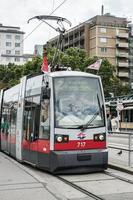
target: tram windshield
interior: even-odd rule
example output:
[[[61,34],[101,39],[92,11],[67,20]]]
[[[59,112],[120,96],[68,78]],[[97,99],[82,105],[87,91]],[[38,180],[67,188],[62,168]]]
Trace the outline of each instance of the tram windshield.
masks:
[[[99,80],[97,78],[83,77],[57,77],[59,78],[54,78],[54,94],[55,100],[54,98],[55,107],[55,127],[58,128],[78,128],[83,125],[84,125],[88,126],[85,128],[95,127],[99,127],[104,126],[104,114],[103,99]]]

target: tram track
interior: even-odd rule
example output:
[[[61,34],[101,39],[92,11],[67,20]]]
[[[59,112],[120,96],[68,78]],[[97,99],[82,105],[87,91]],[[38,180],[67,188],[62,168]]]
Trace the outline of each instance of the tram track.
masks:
[[[74,183],[65,179],[60,176],[56,176],[58,179],[70,186],[85,194],[93,199],[98,200],[105,200],[105,199],[97,195],[95,195],[95,194],[88,191]]]
[[[34,178],[39,185],[38,185],[34,188],[44,188],[52,195],[57,199],[62,199],[67,196],[66,200],[67,199],[71,199],[70,196],[69,192],[64,194],[64,191],[67,191],[67,186],[71,187],[70,191],[73,191],[73,194],[80,192],[81,197],[83,194],[86,195],[86,198],[94,200],[114,200],[121,199],[123,200],[128,199],[127,196],[131,200],[132,200],[133,189],[132,188],[133,182],[133,178],[128,174],[129,176],[125,173],[119,170],[113,170],[109,168],[103,172],[94,173],[70,175],[55,175],[52,177],[56,177],[59,181],[54,180],[58,185],[56,189],[61,186],[62,188],[62,183],[61,185],[60,181],[64,182],[64,187],[63,185],[64,190],[61,194],[59,190],[53,190],[54,186],[52,187],[51,188],[51,183],[47,182],[43,176],[43,171],[37,170],[39,171],[33,170],[35,169],[30,166],[25,166],[21,165],[17,162],[9,157],[5,155],[4,154],[4,158],[5,158],[12,162],[16,165],[22,170]],[[30,182],[24,184],[21,181],[20,185],[23,187],[18,187],[22,190],[24,185],[28,190],[29,189],[33,188],[34,190],[32,183]],[[12,186],[15,187],[10,189],[12,190],[18,190],[18,188],[15,188],[16,184],[10,184],[10,181],[8,184],[11,188]],[[4,187],[4,184],[0,185]],[[71,189],[74,188],[75,190]],[[4,191],[3,188],[2,191]]]
[[[133,184],[133,181],[123,177],[115,174],[111,172],[107,171],[102,172],[106,175],[110,176],[125,182],[128,183]]]
[[[60,175],[59,175],[55,177],[59,178],[58,179],[70,186],[83,193],[89,197],[93,198],[91,199],[100,200],[105,200],[107,199],[103,197],[103,195],[101,196],[97,195],[92,192],[88,191],[88,189],[84,189],[83,187],[78,185],[78,183],[82,182],[86,182],[86,184],[91,181],[93,180],[85,180],[81,181],[81,180],[72,181],[71,178],[69,181],[67,176],[66,178],[65,178]],[[108,178],[108,179],[105,180],[106,181],[115,179],[118,180],[131,184],[133,184],[133,180],[131,180],[120,175],[113,173],[115,172],[111,172],[107,170],[101,173],[102,174],[112,177],[113,179]],[[104,181],[104,179],[102,180]]]

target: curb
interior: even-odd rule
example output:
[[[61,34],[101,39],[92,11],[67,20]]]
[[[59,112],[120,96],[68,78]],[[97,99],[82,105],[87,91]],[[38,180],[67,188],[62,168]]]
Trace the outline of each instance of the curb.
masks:
[[[109,167],[113,169],[119,170],[120,171],[125,172],[129,174],[132,174],[133,176],[133,168],[129,167],[131,168],[127,167],[125,167],[111,163],[109,163],[108,166]]]

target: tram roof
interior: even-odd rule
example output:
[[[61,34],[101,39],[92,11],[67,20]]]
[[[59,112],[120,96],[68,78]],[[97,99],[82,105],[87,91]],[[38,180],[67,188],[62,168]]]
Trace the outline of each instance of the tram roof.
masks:
[[[89,73],[77,71],[55,71],[57,72],[53,72],[49,73],[49,76],[55,77],[66,76],[84,76],[88,77],[99,78],[99,76]]]

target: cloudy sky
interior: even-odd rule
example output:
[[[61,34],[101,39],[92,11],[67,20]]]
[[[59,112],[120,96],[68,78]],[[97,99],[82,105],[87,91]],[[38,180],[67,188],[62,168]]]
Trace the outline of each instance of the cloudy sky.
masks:
[[[20,26],[21,30],[25,32],[24,41],[24,49],[25,53],[33,53],[35,43],[36,44],[44,44],[48,40],[57,34],[55,31],[43,23],[39,26],[37,26],[41,23],[37,20],[32,20],[29,24],[27,23],[28,19],[34,16],[39,15],[47,15],[54,11],[64,0],[36,0],[38,1],[32,0],[0,0],[0,23],[6,26]],[[130,20],[132,20],[133,12],[133,1],[131,0],[75,0],[65,0],[65,2],[60,8],[55,11],[53,15],[55,15],[67,18],[72,23],[72,27],[92,17],[101,13],[101,6],[104,5],[104,13],[110,12],[113,16],[114,15],[121,17],[126,17]],[[52,21],[51,24],[55,25]],[[68,29],[68,26],[65,27]]]

